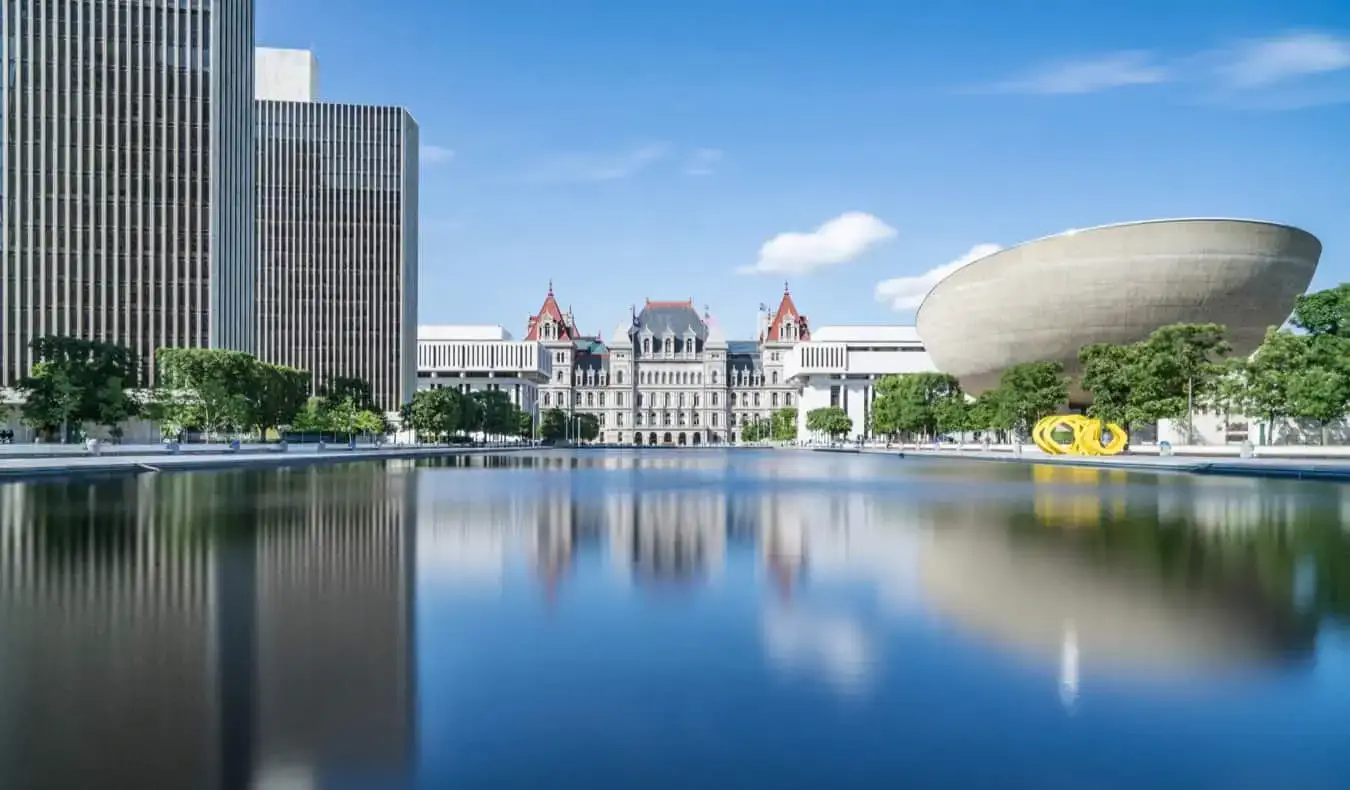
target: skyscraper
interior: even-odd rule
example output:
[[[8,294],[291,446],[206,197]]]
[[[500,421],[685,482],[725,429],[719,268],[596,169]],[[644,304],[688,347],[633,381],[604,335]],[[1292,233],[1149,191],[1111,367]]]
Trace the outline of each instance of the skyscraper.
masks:
[[[36,336],[65,335],[119,343],[136,351],[147,374],[157,347],[216,347],[253,351],[253,71],[254,1],[245,0],[0,0],[7,77],[3,86],[3,252],[0,256],[0,324],[0,386],[10,385],[32,367],[28,345]]]
[[[311,371],[316,388],[334,377],[358,378],[369,383],[376,406],[394,412],[416,389],[418,126],[406,109],[316,101],[314,58],[305,52],[260,50],[258,58],[257,147],[257,353],[262,359]]]

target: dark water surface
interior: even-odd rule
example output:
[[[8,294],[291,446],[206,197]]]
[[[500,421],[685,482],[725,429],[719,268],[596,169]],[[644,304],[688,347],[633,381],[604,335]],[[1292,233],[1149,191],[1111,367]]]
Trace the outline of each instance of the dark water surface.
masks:
[[[1350,788],[1350,486],[814,453],[650,450],[393,462],[272,470],[173,474],[0,486],[0,789],[405,788],[1122,788]]]

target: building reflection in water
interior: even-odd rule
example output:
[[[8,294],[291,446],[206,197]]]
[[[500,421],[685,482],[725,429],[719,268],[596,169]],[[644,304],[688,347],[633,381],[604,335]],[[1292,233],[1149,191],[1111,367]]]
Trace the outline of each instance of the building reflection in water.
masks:
[[[247,473],[146,475],[89,482],[0,486],[0,511],[5,514],[0,560],[0,788],[182,788],[313,787],[326,776],[402,777],[408,771],[415,743],[412,607],[411,475],[392,464],[379,470],[316,468]]]
[[[752,475],[730,468],[727,454],[549,455],[212,474],[146,475],[89,482],[0,487],[0,788],[145,787],[183,788],[318,787],[334,776],[385,787],[412,775],[417,741],[414,596],[429,584],[467,593],[527,583],[541,606],[568,606],[568,592],[582,574],[603,574],[618,595],[662,595],[671,590],[757,597],[748,622],[772,671],[856,695],[879,687],[886,664],[905,660],[897,629],[940,620],[942,639],[972,640],[1001,655],[1021,656],[1045,672],[1047,690],[1072,710],[1103,677],[1155,680],[1276,666],[1308,656],[1321,618],[1350,619],[1350,536],[1337,526],[1347,507],[1343,489],[1129,474],[1062,474],[988,465],[992,494],[938,480],[903,483],[864,464],[819,484],[804,477],[799,455],[774,456]],[[759,573],[759,588],[722,583],[732,568]]]

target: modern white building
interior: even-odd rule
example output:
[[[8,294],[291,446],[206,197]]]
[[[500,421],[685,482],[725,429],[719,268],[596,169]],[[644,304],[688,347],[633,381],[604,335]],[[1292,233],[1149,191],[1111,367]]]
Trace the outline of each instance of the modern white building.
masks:
[[[514,340],[510,332],[500,325],[428,325],[417,328],[417,389],[455,388],[465,393],[484,390],[500,390],[508,393],[513,404],[533,416],[538,417],[538,388],[550,380],[552,373],[551,357],[537,342]]]
[[[418,125],[405,108],[318,102],[315,58],[305,50],[258,50],[257,115],[257,275],[256,290],[257,354],[262,360],[310,371],[317,392],[331,378],[355,378],[369,383],[374,402],[388,413],[410,400],[416,387],[416,315],[418,296]]]
[[[255,52],[255,99],[260,100],[303,102],[313,102],[318,100],[318,60],[310,50],[271,48],[258,48]]]
[[[811,435],[806,426],[806,415],[815,408],[840,407],[852,418],[853,428],[849,440],[867,436],[877,380],[887,375],[937,371],[914,327],[898,325],[841,325],[816,328],[809,341],[796,344],[787,357],[784,372],[787,381],[800,388],[798,415],[798,439],[825,439]]]
[[[82,2],[6,0],[0,4],[7,78],[0,87],[3,134],[3,231],[0,235],[0,387],[27,375],[33,363],[29,345],[36,337],[63,335],[120,344],[137,353],[144,376],[150,373],[155,350],[162,347],[213,347],[253,351],[253,183],[254,0],[86,0]]]

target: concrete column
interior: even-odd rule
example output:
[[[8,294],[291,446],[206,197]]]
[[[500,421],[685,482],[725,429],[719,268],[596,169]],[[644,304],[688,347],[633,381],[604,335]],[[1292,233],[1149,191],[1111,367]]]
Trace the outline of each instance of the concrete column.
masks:
[[[852,380],[842,380],[840,384],[842,392],[847,392],[847,412],[853,424],[853,430],[848,438],[855,439],[864,433],[865,401],[867,386],[866,381]]]

